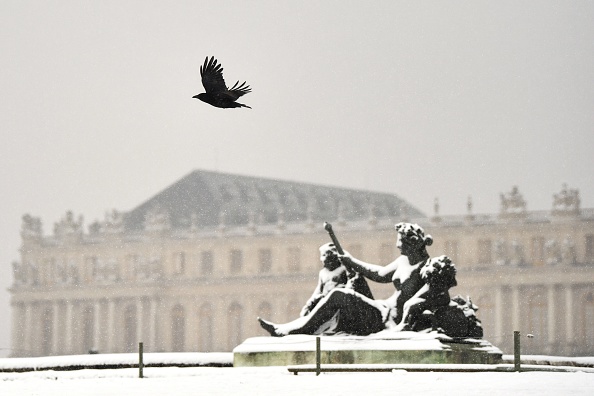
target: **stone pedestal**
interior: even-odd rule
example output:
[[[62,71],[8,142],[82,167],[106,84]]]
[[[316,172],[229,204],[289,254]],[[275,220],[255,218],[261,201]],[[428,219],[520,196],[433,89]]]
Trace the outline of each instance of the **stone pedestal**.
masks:
[[[470,339],[456,340],[438,333],[394,332],[385,331],[367,336],[321,336],[321,364],[413,364],[446,363],[469,364],[501,364],[502,352],[487,341],[478,339]],[[315,363],[316,344],[315,340],[316,336],[306,335],[293,335],[284,337],[259,337],[249,338],[233,350],[234,367],[265,366],[283,366]]]

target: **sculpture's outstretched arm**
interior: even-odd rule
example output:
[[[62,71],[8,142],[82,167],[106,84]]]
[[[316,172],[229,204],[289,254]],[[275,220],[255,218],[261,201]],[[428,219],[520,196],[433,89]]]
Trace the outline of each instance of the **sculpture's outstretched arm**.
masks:
[[[386,266],[384,266],[368,263],[358,260],[347,254],[340,256],[341,263],[348,268],[352,269],[370,280],[380,283],[388,283],[392,281],[392,277],[398,264],[394,262]]]

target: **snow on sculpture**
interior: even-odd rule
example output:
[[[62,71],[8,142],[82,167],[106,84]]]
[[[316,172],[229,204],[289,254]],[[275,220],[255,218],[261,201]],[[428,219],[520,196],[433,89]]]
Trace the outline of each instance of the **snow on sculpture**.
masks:
[[[323,264],[323,268],[319,271],[318,283],[312,295],[301,310],[300,316],[307,316],[323,298],[335,288],[349,288],[365,296],[369,289],[363,289],[359,287],[353,281],[354,273],[349,271],[341,262],[336,247],[333,243],[328,243],[319,247],[320,253],[320,260]],[[371,293],[367,297],[372,298]]]
[[[404,331],[437,331],[452,337],[466,337],[481,338],[483,334],[482,326],[475,313],[478,308],[471,301],[460,296],[450,298],[449,289],[456,285],[456,269],[447,255],[431,259],[425,248],[433,243],[431,235],[426,235],[421,227],[416,224],[400,222],[395,227],[398,234],[397,246],[402,255],[390,264],[384,266],[363,262],[338,249],[338,256],[342,265],[362,279],[366,279],[381,283],[393,283],[396,291],[390,298],[383,300],[376,300],[347,287],[334,287],[318,299],[315,304],[301,318],[279,325],[258,317],[260,325],[273,336],[284,336],[292,334],[338,334],[369,335],[383,330]],[[340,246],[330,228],[329,232],[335,245]]]
[[[426,282],[414,296],[405,303],[402,321],[397,328],[401,330],[421,331],[429,329],[441,332],[453,337],[466,337],[481,338],[483,334],[481,326],[475,314],[478,307],[471,302],[470,298],[465,299],[459,295],[450,299],[448,290],[457,285],[455,277],[456,270],[451,260],[445,255],[427,261],[420,268],[421,278]]]

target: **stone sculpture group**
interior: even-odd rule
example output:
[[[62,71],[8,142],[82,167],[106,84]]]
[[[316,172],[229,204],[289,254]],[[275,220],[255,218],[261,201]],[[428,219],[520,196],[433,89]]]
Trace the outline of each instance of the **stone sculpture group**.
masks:
[[[416,224],[400,222],[395,227],[398,235],[397,246],[402,254],[393,263],[383,266],[364,262],[343,251],[330,226],[325,226],[334,243],[323,245],[320,249],[323,268],[315,291],[302,310],[300,317],[288,323],[278,324],[259,317],[260,325],[273,336],[284,336],[292,334],[329,335],[340,334],[367,335],[385,330],[390,331],[438,332],[454,338],[483,338],[483,329],[475,313],[478,308],[470,299],[459,296],[450,297],[449,289],[456,285],[456,268],[447,256],[430,258],[426,249],[434,239]],[[383,300],[374,299],[367,285],[367,280],[383,283],[392,282],[396,291],[390,298]]]

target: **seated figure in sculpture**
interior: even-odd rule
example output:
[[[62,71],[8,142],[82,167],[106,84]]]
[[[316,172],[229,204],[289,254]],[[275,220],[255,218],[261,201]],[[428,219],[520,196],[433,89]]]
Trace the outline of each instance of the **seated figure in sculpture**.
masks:
[[[470,300],[466,300],[460,296],[450,298],[449,289],[457,284],[455,277],[456,270],[454,265],[447,255],[430,259],[420,267],[420,274],[425,283],[416,294],[404,303],[402,318],[398,330],[410,330],[414,331],[435,330],[446,333],[454,337],[466,337],[481,338],[483,334],[482,327],[475,315],[477,308]]]
[[[366,295],[365,290],[361,290],[354,281],[356,274],[346,268],[341,262],[336,248],[333,243],[328,243],[323,245],[319,248],[320,252],[320,260],[324,267],[319,271],[318,283],[312,295],[301,310],[300,316],[306,316],[314,309],[318,302],[328,295],[334,288],[349,288],[361,294]]]
[[[398,235],[397,246],[402,255],[393,262],[384,266],[364,262],[353,257],[347,253],[339,256],[342,265],[369,280],[381,283],[393,283],[396,290],[390,298],[383,300],[375,300],[350,288],[342,287],[335,287],[322,297],[308,314],[288,323],[278,324],[259,318],[261,326],[273,336],[283,336],[291,334],[329,334],[344,333],[358,335],[367,335],[388,329],[399,330],[406,330],[414,327],[417,314],[415,310],[418,304],[410,303],[407,308],[413,308],[413,316],[404,315],[405,303],[412,298],[425,298],[424,303],[430,308],[438,303],[430,299],[427,301],[428,294],[418,294],[427,283],[421,274],[421,268],[431,260],[426,248],[434,241],[430,235],[425,235],[424,231],[419,225],[408,223],[397,223],[396,230]],[[472,326],[456,325],[454,329],[447,328],[447,321],[432,324],[446,334],[451,333],[456,337],[474,336],[464,329]],[[447,295],[447,305],[462,310],[460,303],[450,302]],[[443,299],[443,292],[437,294]],[[450,319],[452,315],[446,315],[446,319]],[[475,321],[461,318],[467,322]],[[459,315],[453,315],[459,319]]]

